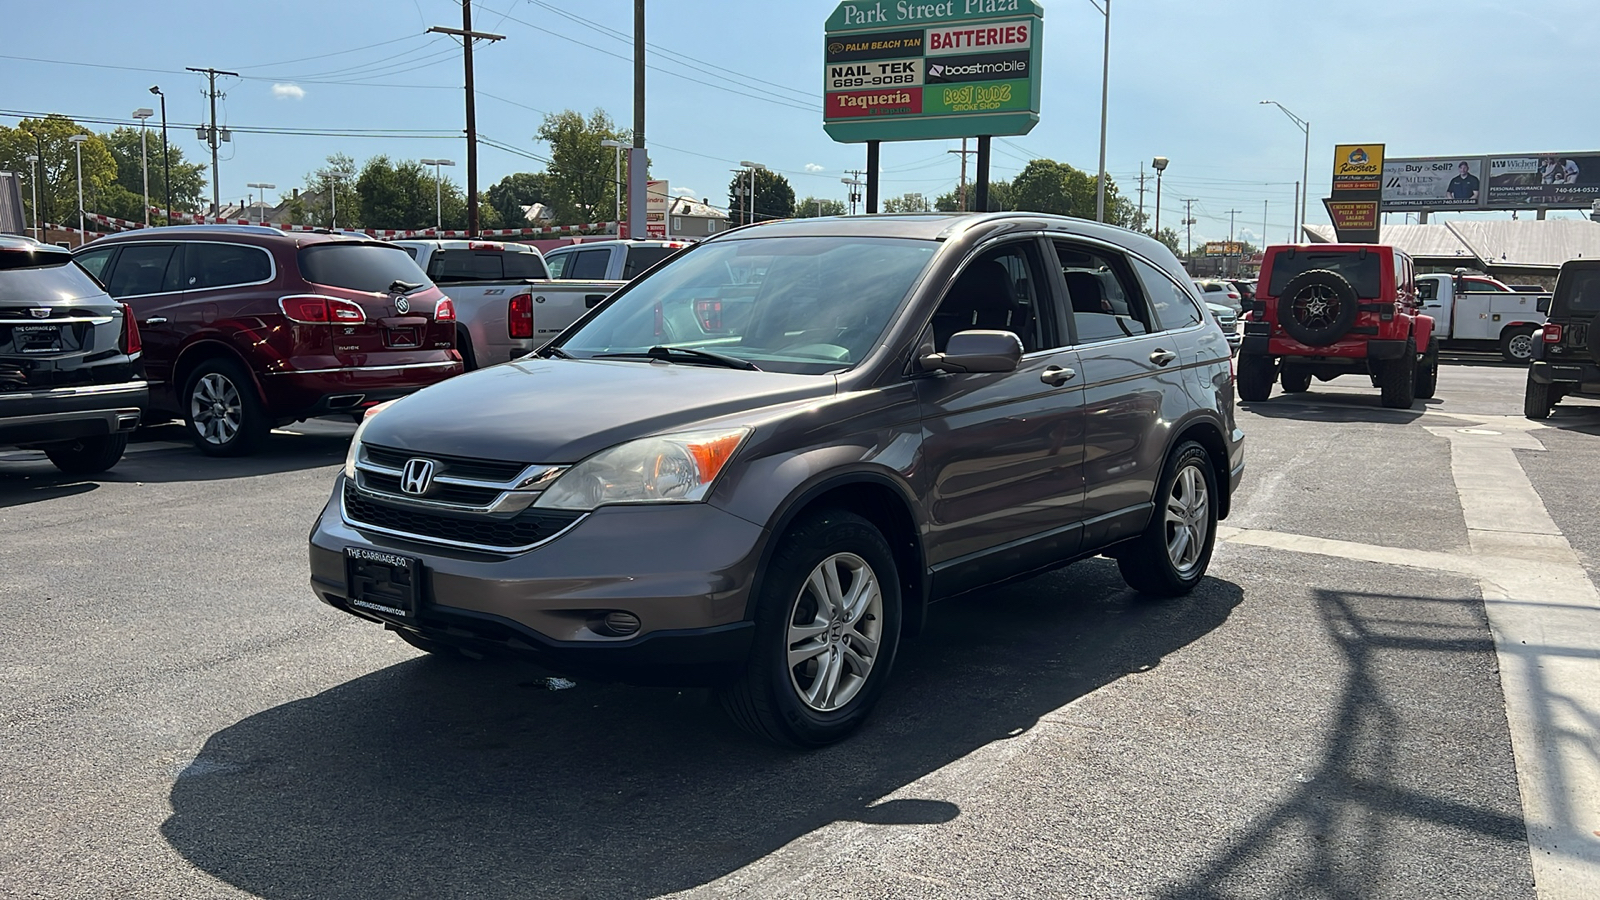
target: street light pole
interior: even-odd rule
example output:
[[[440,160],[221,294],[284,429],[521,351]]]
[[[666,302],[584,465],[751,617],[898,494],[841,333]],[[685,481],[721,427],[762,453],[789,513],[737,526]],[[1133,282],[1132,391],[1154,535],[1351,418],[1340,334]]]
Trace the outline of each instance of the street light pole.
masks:
[[[144,224],[148,227],[150,223],[149,202],[148,167],[146,140],[147,130],[147,119],[155,114],[153,110],[142,107],[133,111],[132,116],[140,121],[141,155],[141,163],[143,186]]]
[[[69,137],[69,141],[74,144],[76,155],[76,164],[78,204],[78,212],[80,221],[79,236],[79,247],[83,246],[85,242],[86,230],[86,223],[83,194],[81,156],[81,145],[88,140],[88,136],[83,134],[75,134]]]
[[[40,226],[40,218],[38,206],[38,184],[41,158],[36,155],[28,155],[25,160],[30,164],[32,188],[33,226],[36,239],[41,240],[43,236]]]
[[[158,86],[153,85],[148,90],[153,94],[159,95],[162,124],[163,154],[163,178],[165,194],[165,206],[168,216],[168,224],[171,224],[172,206],[172,191],[170,177],[170,147],[167,134],[167,122],[165,104],[165,95]]]
[[[1094,0],[1089,1],[1102,13],[1105,19],[1103,57],[1101,121],[1099,153],[1099,163],[1096,204],[1096,221],[1105,222],[1106,190],[1106,147],[1108,96],[1109,58],[1111,15],[1111,0],[1104,0],[1104,9]]]
[[[620,235],[622,192],[623,188],[621,176],[621,162],[622,150],[630,145],[625,142],[613,139],[603,139],[601,143],[602,147],[613,148],[615,152],[615,172],[613,188],[614,192],[616,226]]]
[[[264,208],[264,191],[267,189],[275,189],[275,184],[267,183],[248,183],[247,187],[261,190],[261,201],[257,209],[258,224],[264,225]]]
[[[1287,116],[1304,132],[1305,144],[1303,160],[1302,182],[1304,190],[1299,199],[1298,219],[1295,224],[1294,234],[1298,237],[1304,224],[1306,216],[1306,200],[1309,194],[1309,121],[1301,118],[1276,101],[1270,100],[1262,100],[1259,105],[1274,105]]]
[[[756,220],[755,205],[757,171],[767,171],[767,167],[759,163],[745,160],[740,162],[741,166],[747,167],[750,171],[749,203],[748,216],[748,221],[753,224]]]
[[[1159,156],[1154,158],[1153,165],[1156,171],[1156,187],[1154,236],[1160,241],[1161,192],[1162,184],[1162,174],[1169,163],[1168,158]]]
[[[442,159],[421,159],[420,162],[425,165],[433,165],[436,170],[436,231],[442,231],[442,166],[456,166],[454,160]]]

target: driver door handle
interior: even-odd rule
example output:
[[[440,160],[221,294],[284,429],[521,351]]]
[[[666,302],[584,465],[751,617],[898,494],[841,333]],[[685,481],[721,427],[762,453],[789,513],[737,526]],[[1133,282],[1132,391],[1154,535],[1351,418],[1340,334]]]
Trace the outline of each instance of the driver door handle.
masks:
[[[167,317],[157,316],[147,318],[144,322],[145,325],[158,325],[167,323],[168,321]]]
[[[1159,366],[1166,366],[1176,358],[1177,354],[1171,351],[1159,348],[1150,353],[1149,360]]]
[[[1041,371],[1040,380],[1044,383],[1053,386],[1059,386],[1076,377],[1075,369],[1056,366],[1049,366]]]

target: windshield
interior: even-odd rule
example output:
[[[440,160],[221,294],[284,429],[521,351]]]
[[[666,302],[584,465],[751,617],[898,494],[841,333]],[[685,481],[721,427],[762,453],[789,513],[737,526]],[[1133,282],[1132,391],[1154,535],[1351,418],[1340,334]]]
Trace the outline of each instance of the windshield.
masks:
[[[1576,313],[1593,315],[1600,312],[1600,268],[1574,266],[1569,263],[1559,276],[1552,303],[1551,315],[1562,315]]]
[[[845,369],[860,361],[875,346],[905,296],[938,249],[936,242],[908,239],[816,237],[769,237],[718,242],[700,246],[652,272],[558,345],[578,358],[619,353],[644,353],[655,347],[679,347],[706,350],[751,362],[763,370],[803,374],[820,374]]]
[[[393,282],[400,281],[425,288],[433,284],[405,250],[391,245],[348,242],[328,242],[302,247],[297,254],[302,276],[311,283],[372,293],[388,293]]]
[[[1288,283],[1295,277],[1307,271],[1317,269],[1330,270],[1344,277],[1353,287],[1359,297],[1373,299],[1381,297],[1381,278],[1380,255],[1376,253],[1302,251],[1293,254],[1277,253],[1271,261],[1271,278],[1268,293],[1274,297],[1282,296]]]

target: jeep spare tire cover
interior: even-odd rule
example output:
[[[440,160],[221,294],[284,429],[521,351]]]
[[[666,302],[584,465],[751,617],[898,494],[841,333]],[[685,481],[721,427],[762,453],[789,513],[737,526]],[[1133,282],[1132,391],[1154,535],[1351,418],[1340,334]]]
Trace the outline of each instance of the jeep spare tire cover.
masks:
[[[1309,346],[1324,346],[1333,343],[1346,335],[1354,325],[1358,312],[1358,295],[1349,281],[1337,272],[1324,269],[1313,269],[1302,273],[1290,280],[1277,300],[1277,317],[1279,325],[1289,336]]]

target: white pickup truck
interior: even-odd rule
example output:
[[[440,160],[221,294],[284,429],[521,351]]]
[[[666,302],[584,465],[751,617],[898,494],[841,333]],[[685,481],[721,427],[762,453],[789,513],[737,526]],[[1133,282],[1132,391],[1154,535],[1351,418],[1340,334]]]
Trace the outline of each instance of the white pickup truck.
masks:
[[[552,277],[559,279],[607,279],[628,281],[688,245],[687,241],[641,239],[637,240],[612,240],[588,242],[554,249],[545,255]]]
[[[404,240],[392,242],[407,251],[438,287],[455,303],[457,322],[457,345],[467,370],[515,359],[529,353],[548,342],[589,309],[623,285],[619,280],[551,281],[546,264],[536,247],[482,240]]]
[[[1551,295],[1519,292],[1493,278],[1460,270],[1453,274],[1435,274],[1416,276],[1417,286],[1424,313],[1435,318],[1434,332],[1443,347],[1453,349],[1487,349],[1493,343],[1506,360],[1515,363],[1526,363],[1531,359],[1533,336],[1544,322]]]

